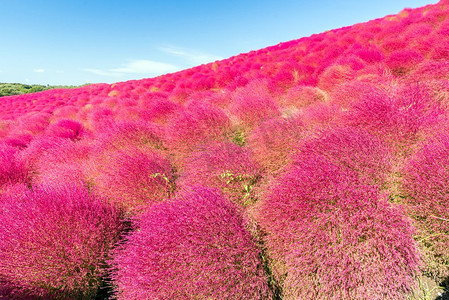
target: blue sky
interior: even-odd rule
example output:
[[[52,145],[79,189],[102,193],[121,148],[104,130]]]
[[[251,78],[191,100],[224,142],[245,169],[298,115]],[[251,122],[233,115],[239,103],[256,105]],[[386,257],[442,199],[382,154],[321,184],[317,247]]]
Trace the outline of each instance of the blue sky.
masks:
[[[418,7],[437,2],[437,0],[377,0],[373,1],[285,0],[269,1],[263,0],[185,1],[83,0],[0,0],[0,26],[2,30],[0,49],[0,82],[13,82],[43,84],[76,84],[103,82],[109,83],[151,77],[180,70],[284,42],[317,33],[397,13],[405,7]]]

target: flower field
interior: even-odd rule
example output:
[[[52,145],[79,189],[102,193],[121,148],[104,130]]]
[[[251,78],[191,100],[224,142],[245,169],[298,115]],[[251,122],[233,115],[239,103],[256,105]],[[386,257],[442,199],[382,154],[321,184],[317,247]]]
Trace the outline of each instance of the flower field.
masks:
[[[68,90],[60,89],[0,98],[0,299],[368,299],[429,299],[431,293],[449,288],[449,104],[449,0],[415,9],[406,9],[395,15],[298,39],[182,71],[153,78],[109,84],[94,84]],[[434,283],[434,288],[424,287],[423,281]]]

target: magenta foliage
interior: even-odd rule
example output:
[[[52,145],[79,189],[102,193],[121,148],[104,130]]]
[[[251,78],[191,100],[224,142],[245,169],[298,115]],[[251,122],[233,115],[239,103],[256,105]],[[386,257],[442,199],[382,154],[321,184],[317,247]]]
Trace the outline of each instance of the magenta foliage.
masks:
[[[381,47],[383,48],[384,52],[391,53],[397,51],[401,51],[407,47],[407,43],[406,42],[402,40],[397,38],[396,34],[393,31],[392,34],[387,37],[382,43]],[[398,57],[402,59],[404,57]],[[390,29],[392,28],[388,28],[386,29]]]
[[[365,82],[357,80],[348,81],[340,85],[331,92],[330,96],[330,100],[331,98],[333,103],[345,109],[352,103],[361,99],[373,93],[379,92],[382,88],[385,89],[384,86],[388,86],[388,82],[384,78],[383,83],[377,83]],[[373,75],[372,73],[369,75]]]
[[[47,132],[48,135],[63,138],[67,138],[73,140],[77,140],[81,138],[83,134],[84,130],[82,125],[78,122],[73,120],[67,119],[63,119],[54,124],[52,124],[48,127]]]
[[[79,109],[77,106],[71,105],[64,105],[66,106],[62,106],[54,110],[53,115],[53,117],[60,119],[67,118],[71,119],[75,117]]]
[[[1,195],[7,195],[14,196],[25,195],[28,191],[29,189],[27,184],[23,183],[18,183],[14,184],[9,184],[1,187],[0,190],[0,197],[1,199]]]
[[[291,162],[291,154],[299,140],[307,134],[303,124],[300,119],[291,117],[293,118],[274,118],[260,123],[251,133],[248,138],[248,144],[251,150],[253,151],[255,159],[269,172],[276,172]]]
[[[93,177],[96,188],[101,194],[107,197],[113,202],[129,211],[133,211],[141,206],[161,201],[170,195],[174,188],[174,183],[175,177],[170,162],[154,152],[141,150],[137,148],[130,148],[125,151],[114,151],[103,153],[102,158],[95,161],[98,165]]]
[[[341,122],[342,109],[337,105],[332,103],[320,102],[316,102],[318,103],[312,104],[301,111],[300,117],[305,127],[311,130],[317,130],[331,127]]]
[[[166,123],[170,116],[171,115],[181,109],[180,105],[166,98],[158,96],[160,97],[155,97],[148,99],[144,98],[140,100],[142,108],[140,112],[140,119],[159,123]]]
[[[199,72],[195,74],[190,78],[191,84],[192,89],[197,91],[202,90],[209,90],[215,87],[216,80],[214,76],[203,74]]]
[[[48,126],[50,122],[49,120],[51,116],[50,114],[46,113],[30,113],[28,114],[23,116],[19,118],[18,119],[18,127],[21,129],[31,133],[32,134],[36,134],[42,132]]]
[[[398,50],[390,54],[386,61],[386,63],[391,70],[395,75],[403,75],[408,72],[412,69],[424,59],[422,55],[418,52],[413,50],[406,49],[402,50]]]
[[[94,131],[100,131],[106,128],[108,128],[114,124],[113,113],[110,109],[103,107],[99,106],[101,107],[95,107],[88,111],[87,120],[88,118],[89,125],[89,129],[91,129]],[[79,116],[81,120],[83,116]],[[82,111],[78,114],[82,113]]]
[[[282,93],[286,90],[290,88],[301,79],[308,77],[307,70],[304,66],[298,65],[298,63],[294,61],[287,61],[280,66],[278,71],[275,75],[270,78],[271,79],[268,85],[270,89],[273,93]]]
[[[369,48],[361,48],[356,50],[355,53],[358,56],[366,62],[369,63],[376,63],[382,61],[384,58],[384,56],[380,50],[375,47],[371,47]]]
[[[212,140],[224,140],[230,129],[230,120],[223,111],[218,107],[202,101],[187,102],[184,110],[176,114],[170,119],[170,123],[166,132],[168,143],[168,147],[175,152],[177,156],[183,156],[188,154],[201,144],[205,144]]]
[[[184,172],[181,176],[180,181],[181,188],[191,186],[200,183],[205,186],[219,188],[221,192],[237,203],[243,205],[250,204],[254,199],[254,193],[253,189],[258,183],[262,176],[261,168],[254,160],[251,153],[247,148],[243,148],[231,143],[214,143],[195,152],[188,159],[184,168]]]
[[[319,80],[318,87],[324,90],[329,91],[333,90],[336,87],[346,81],[352,80],[355,76],[355,72],[350,65],[344,64],[336,64],[328,67],[320,76]]]
[[[404,200],[407,206],[408,211],[415,220],[416,225],[419,230],[418,240],[424,249],[427,256],[427,271],[430,276],[438,279],[442,279],[449,276],[449,205],[449,135],[443,134],[436,139],[428,141],[421,150],[408,160],[404,168],[404,189],[408,196]]]
[[[0,295],[8,292],[14,294],[7,296],[13,299],[27,295],[44,299],[90,299],[94,297],[101,282],[106,273],[105,268],[109,250],[117,242],[123,226],[119,212],[101,199],[92,196],[83,188],[72,185],[61,185],[57,187],[35,187],[33,191],[29,191],[21,195],[13,196],[3,196],[0,200],[1,205],[0,216],[0,281],[8,281],[11,289],[0,287]]]
[[[326,157],[331,162],[342,169],[347,168],[357,173],[358,177],[368,184],[374,184],[381,185],[384,181],[386,176],[390,171],[393,158],[389,148],[376,137],[363,130],[349,127],[334,128],[324,131],[317,137],[307,138],[299,143],[299,154],[300,162],[306,157],[316,155],[320,155]]]
[[[251,235],[245,227],[246,223],[234,205],[226,199],[216,190],[198,187],[191,192],[170,201],[152,206],[138,218],[136,225],[140,229],[129,236],[126,243],[116,251],[113,263],[115,270],[112,277],[115,281],[117,293],[119,299],[256,299],[268,299],[271,294],[267,284],[268,279],[263,270],[260,254]]]
[[[405,84],[397,89],[388,93],[384,91],[373,91],[351,105],[347,114],[345,123],[354,126],[363,128],[391,144],[398,145],[416,142],[424,134],[426,130],[437,123],[439,117],[442,113],[441,109],[433,100],[427,89],[418,84]]]
[[[447,75],[449,72],[449,61],[445,60],[441,60],[437,61],[433,60],[426,60],[415,69],[413,75],[414,78],[419,78],[419,80],[428,79],[446,79]]]
[[[22,151],[21,156],[27,167],[30,171],[31,179],[33,183],[66,182],[70,182],[74,181],[79,182],[85,181],[82,175],[82,163],[88,159],[89,152],[91,147],[87,143],[75,142],[67,138],[48,136],[42,136],[32,141],[28,147]]]
[[[365,185],[358,181],[356,174],[347,169],[342,169],[322,156],[314,155],[307,158],[289,169],[270,190],[259,206],[256,217],[262,229],[266,234],[266,241],[274,272],[282,286],[284,299],[405,299],[407,293],[414,287],[415,277],[419,269],[419,257],[412,237],[413,231],[400,210],[389,204],[386,198],[378,193],[375,187]]]
[[[232,96],[232,103],[230,107],[231,113],[238,117],[245,127],[252,128],[262,121],[279,115],[279,109],[274,99],[270,94],[266,82],[259,80],[253,80],[244,87],[236,89]]]
[[[297,85],[288,90],[288,91],[285,95],[282,100],[282,104],[286,106],[293,106],[297,108],[306,107],[316,102],[321,102],[326,101],[328,97],[327,93],[323,91],[316,87],[300,85]]]
[[[33,137],[31,134],[21,133],[13,133],[4,138],[3,141],[6,144],[14,147],[20,149],[22,149],[26,148],[33,139]]]
[[[357,71],[363,70],[367,65],[366,62],[356,55],[354,54],[348,54],[344,56],[341,56],[336,62],[336,64],[349,66],[352,70]]]
[[[447,61],[448,58],[449,60],[449,49],[448,51],[449,45],[449,41],[446,39],[439,39],[435,44],[431,54],[432,59],[439,60]]]
[[[28,179],[28,171],[19,155],[19,151],[15,148],[6,144],[0,143],[0,188],[5,185],[9,185],[17,183],[26,183]]]
[[[107,150],[123,150],[130,147],[136,147],[156,149],[163,149],[164,132],[162,128],[154,123],[142,121],[128,121],[126,122],[120,122],[101,131],[96,131],[96,135],[97,152],[101,152]]]

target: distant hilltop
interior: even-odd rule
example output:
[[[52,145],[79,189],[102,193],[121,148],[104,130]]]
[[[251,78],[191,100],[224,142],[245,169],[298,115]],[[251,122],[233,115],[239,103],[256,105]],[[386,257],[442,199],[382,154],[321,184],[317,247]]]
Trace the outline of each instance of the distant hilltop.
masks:
[[[62,86],[40,85],[36,85],[32,84],[32,85],[27,84],[15,83],[0,83],[0,97],[6,96],[19,95],[23,94],[39,92],[52,89],[69,88],[74,88],[79,86]]]

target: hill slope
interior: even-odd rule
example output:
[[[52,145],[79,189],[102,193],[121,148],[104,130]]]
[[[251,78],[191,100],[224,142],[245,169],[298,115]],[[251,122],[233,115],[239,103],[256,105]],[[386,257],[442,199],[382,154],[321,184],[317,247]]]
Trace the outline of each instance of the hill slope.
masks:
[[[96,84],[69,90],[60,89],[0,98],[0,297],[86,298],[111,297],[126,299],[399,299],[429,297],[425,282],[447,287],[449,279],[449,134],[449,1],[403,11],[398,14],[288,42],[164,76],[112,84]]]

